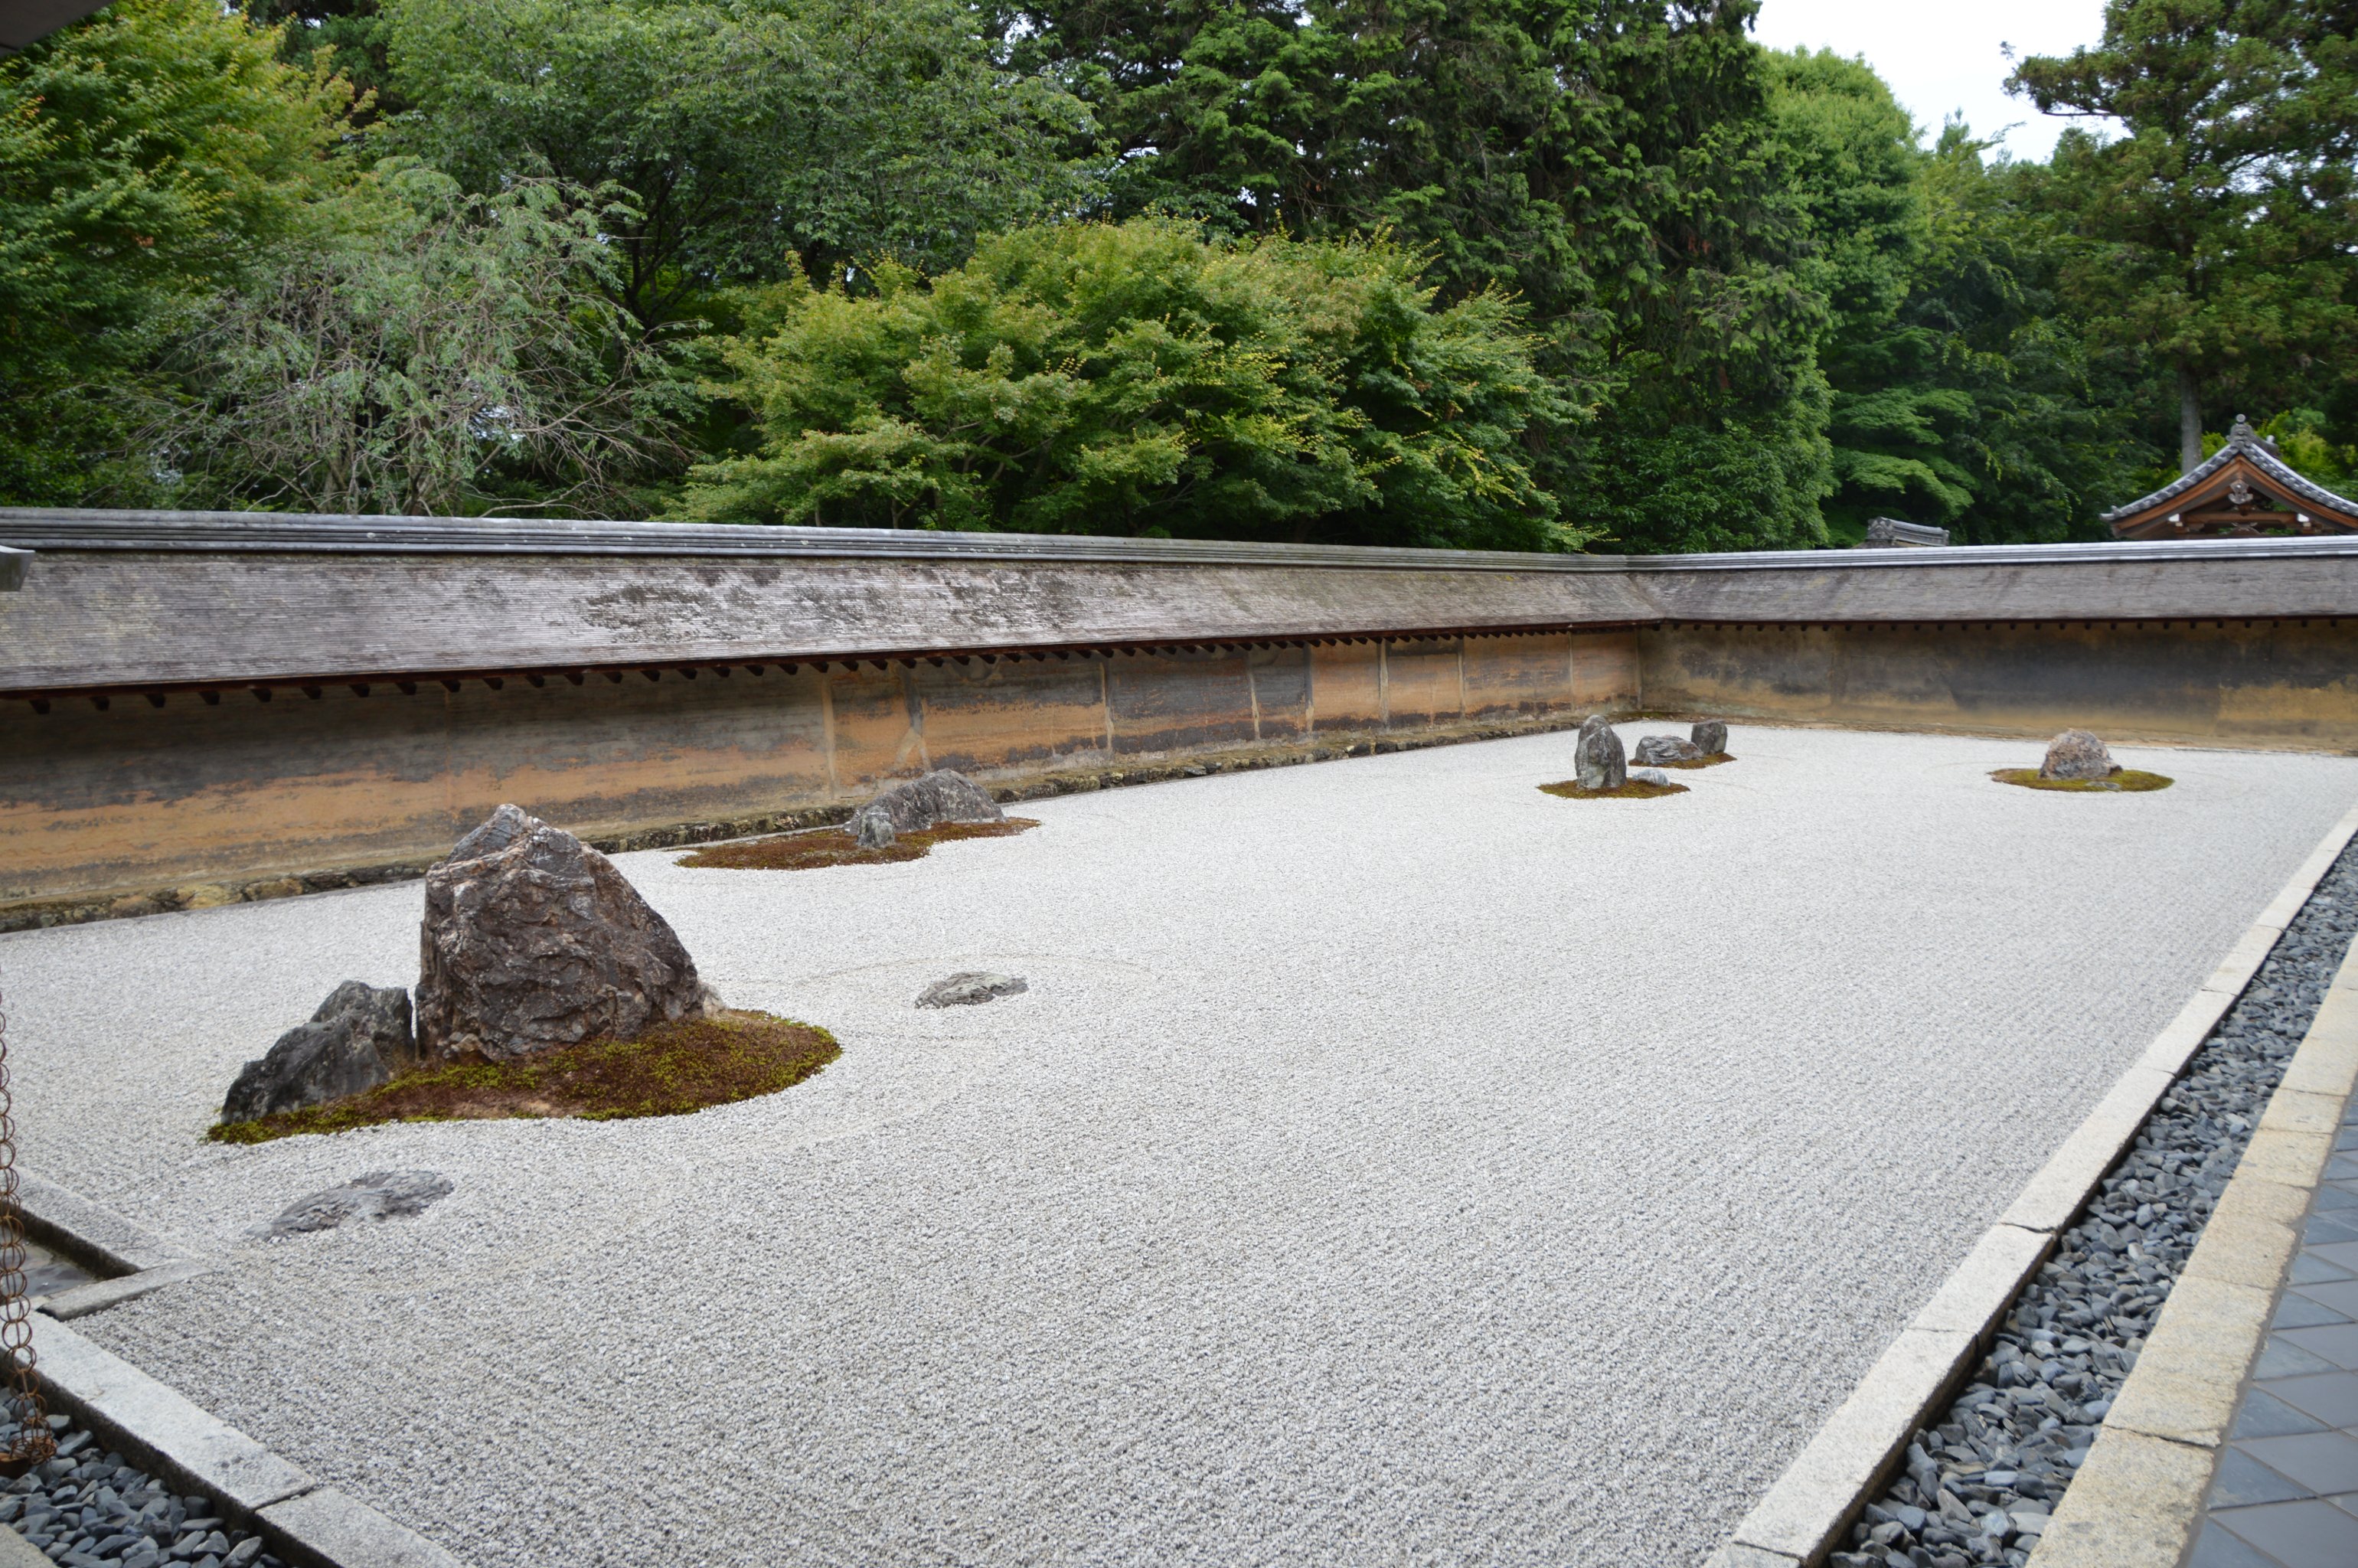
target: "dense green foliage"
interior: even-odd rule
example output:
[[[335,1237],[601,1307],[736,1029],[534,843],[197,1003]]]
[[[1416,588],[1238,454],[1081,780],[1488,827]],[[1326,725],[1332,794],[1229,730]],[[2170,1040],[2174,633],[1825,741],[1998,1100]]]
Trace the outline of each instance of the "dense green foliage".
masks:
[[[2026,60],[2018,77],[2041,110],[2116,118],[2125,135],[2068,133],[2051,163],[2050,207],[2061,215],[2061,281],[2093,341],[2136,348],[2175,373],[2186,458],[2199,453],[2206,385],[2264,407],[2314,398],[2351,410],[2358,383],[2350,346],[2358,340],[2358,6],[2346,0],[2112,0],[2103,43],[2067,58]]]
[[[616,514],[1517,547],[1679,550],[1842,544],[1877,514],[1943,524],[1974,541],[2080,536],[2245,411],[2323,483],[2358,471],[2358,17],[2349,0],[2113,0],[2098,46],[2020,65],[2019,86],[2041,110],[2101,117],[2044,163],[2014,162],[1960,125],[1921,131],[1861,61],[1760,49],[1745,0],[124,0],[0,65],[0,501]]]
[[[700,469],[689,500],[699,516],[752,521],[1279,538],[1324,537],[1400,544],[1576,548],[1583,537],[1553,523],[1553,499],[1534,483],[1519,437],[1561,422],[1549,381],[1534,372],[1511,305],[1491,291],[1436,310],[1412,259],[1388,242],[1303,242],[1279,236],[1208,246],[1189,223],[1140,221],[1033,228],[986,241],[968,263],[931,281],[888,264],[866,294],[787,285],[763,300],[760,326],[730,351],[733,395],[758,410],[766,438],[762,455]]]

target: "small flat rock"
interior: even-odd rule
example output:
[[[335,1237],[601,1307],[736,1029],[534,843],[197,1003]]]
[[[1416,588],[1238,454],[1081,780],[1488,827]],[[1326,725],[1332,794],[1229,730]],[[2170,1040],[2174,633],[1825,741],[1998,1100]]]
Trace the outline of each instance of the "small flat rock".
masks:
[[[334,1228],[351,1222],[371,1222],[420,1214],[431,1204],[453,1191],[452,1182],[432,1171],[384,1171],[365,1173],[344,1184],[310,1195],[289,1206],[268,1224],[249,1228],[249,1237],[276,1238]]]
[[[1650,735],[1639,740],[1630,759],[1637,763],[1648,765],[1698,761],[1705,755],[1702,749],[1692,741],[1671,735]]]
[[[1665,773],[1656,768],[1641,768],[1631,771],[1628,775],[1630,782],[1657,785],[1668,785],[1671,782]]]
[[[917,999],[916,1006],[933,1008],[977,1004],[1028,990],[1028,983],[1020,977],[989,972],[968,971],[953,974],[926,987]]]

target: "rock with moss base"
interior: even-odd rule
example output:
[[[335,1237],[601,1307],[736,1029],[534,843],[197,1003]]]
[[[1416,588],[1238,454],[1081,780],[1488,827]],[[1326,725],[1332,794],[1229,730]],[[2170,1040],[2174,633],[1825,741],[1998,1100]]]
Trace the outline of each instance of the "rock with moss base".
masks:
[[[414,1033],[410,998],[403,988],[375,988],[353,979],[338,986],[307,1022],[279,1037],[264,1057],[247,1063],[233,1082],[222,1108],[224,1121],[242,1121],[270,1114],[301,1109],[375,1087],[421,1060]]]
[[[1575,750],[1575,775],[1580,787],[1592,791],[1617,789],[1627,782],[1627,757],[1620,739],[1603,715],[1593,716],[1584,723]]]
[[[1723,756],[1726,752],[1728,730],[1726,723],[1719,720],[1703,720],[1693,724],[1691,729],[1690,741],[1704,757]]]
[[[1671,735],[1650,735],[1640,738],[1629,760],[1639,764],[1649,765],[1700,761],[1706,754],[1692,741]]]
[[[889,812],[873,803],[857,812],[846,826],[846,830],[862,849],[890,849],[897,840],[897,835]]]
[[[2092,733],[2078,730],[2067,730],[2051,741],[2039,773],[2040,778],[2094,782],[2104,780],[2122,770],[2114,762],[2104,743]]]
[[[504,805],[427,872],[416,1018],[418,1047],[431,1058],[477,1054],[504,1061],[594,1037],[633,1038],[662,1022],[704,1015],[720,1007],[674,931],[603,855],[512,805]]]
[[[883,790],[860,814],[882,813],[896,834],[921,832],[945,822],[979,823],[1004,821],[1004,811],[979,785],[953,770],[937,770]]]

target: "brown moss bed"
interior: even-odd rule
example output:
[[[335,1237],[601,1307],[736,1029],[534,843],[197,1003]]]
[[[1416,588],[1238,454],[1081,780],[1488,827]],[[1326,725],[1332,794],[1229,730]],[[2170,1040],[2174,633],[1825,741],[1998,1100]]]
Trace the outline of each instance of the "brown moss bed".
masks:
[[[676,864],[688,868],[797,870],[831,866],[887,864],[923,858],[936,844],[962,839],[1011,837],[1040,826],[1036,819],[1010,817],[996,823],[942,823],[931,829],[901,835],[891,847],[863,849],[853,836],[838,827],[719,845],[682,857]]]
[[[632,1041],[593,1040],[499,1064],[480,1057],[406,1073],[370,1091],[327,1104],[211,1128],[211,1141],[246,1145],[306,1133],[329,1133],[384,1123],[492,1119],[568,1118],[614,1119],[679,1115],[778,1092],[812,1076],[842,1054],[837,1040],[824,1029],[758,1011],[732,1010],[717,1016],[667,1022]]]
[[[1563,798],[1582,800],[1601,799],[1653,799],[1689,792],[1688,786],[1676,784],[1655,784],[1632,779],[1615,789],[1599,791],[1585,789],[1574,779],[1538,786],[1541,792]]]
[[[2042,778],[2036,768],[1995,769],[1989,776],[2001,783],[2034,789],[2078,793],[2144,793],[2168,788],[2175,782],[2169,777],[2138,770],[2123,770],[2102,781]]]
[[[1652,762],[1639,765],[1675,770],[1698,770],[1728,763],[1736,760],[1731,753],[1720,752],[1690,761]]]

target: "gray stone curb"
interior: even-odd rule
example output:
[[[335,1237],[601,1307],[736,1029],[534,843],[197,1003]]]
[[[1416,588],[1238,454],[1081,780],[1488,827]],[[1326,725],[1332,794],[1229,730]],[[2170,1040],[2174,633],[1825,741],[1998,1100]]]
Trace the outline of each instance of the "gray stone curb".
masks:
[[[217,1499],[228,1518],[264,1535],[275,1553],[308,1568],[464,1568],[458,1558],[421,1536],[308,1475],[167,1387],[42,1313],[31,1317],[40,1378],[49,1398],[106,1443],[183,1491],[199,1491]]]
[[[50,1401],[117,1450],[185,1492],[200,1492],[219,1501],[225,1517],[264,1536],[276,1554],[306,1568],[464,1568],[452,1554],[348,1495],[326,1486],[166,1386],[65,1326],[65,1322],[209,1272],[213,1265],[177,1254],[157,1238],[115,1212],[37,1177],[18,1175],[18,1196],[28,1233],[90,1265],[115,1274],[39,1300],[30,1316],[38,1375]],[[0,1525],[0,1568],[16,1568],[10,1543],[33,1552],[32,1563],[50,1563],[12,1530]]]
[[[2191,1056],[2250,979],[2358,829],[2355,806],[2323,838],[2178,1015],[2088,1115],[1826,1422],[1704,1568],[1788,1568],[1822,1563],[1898,1467],[1910,1435],[1960,1387],[2006,1312]],[[2326,1006],[2341,996],[2352,1031],[2358,1032],[2358,993],[2342,990],[2358,974],[2346,960]],[[2234,1180],[2240,1184],[2269,1133],[2265,1120]],[[2175,1563],[2174,1556],[2101,1559],[2110,1565]],[[2192,1496],[2196,1511],[2211,1466],[2206,1449]],[[2055,1518],[2060,1528],[2081,1482],[2075,1479]],[[2065,1568],[2042,1544],[2037,1568]],[[2080,1474],[2084,1478],[2104,1444],[2102,1436]],[[2278,1097],[2295,1084],[2299,1055]],[[2165,1312],[2177,1310],[2180,1293],[2174,1290]],[[2310,1036],[2327,1023],[2323,1008]]]
[[[2263,1345],[2358,1072],[2358,946],[2343,960],[2128,1377],[2029,1562],[2030,1568],[2172,1568],[2202,1526],[2205,1498],[2251,1368]]]

